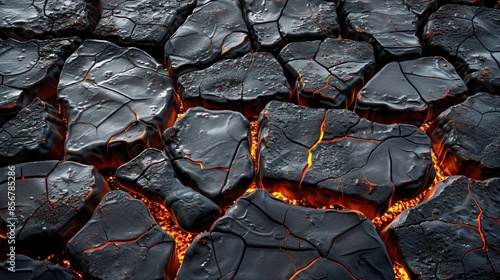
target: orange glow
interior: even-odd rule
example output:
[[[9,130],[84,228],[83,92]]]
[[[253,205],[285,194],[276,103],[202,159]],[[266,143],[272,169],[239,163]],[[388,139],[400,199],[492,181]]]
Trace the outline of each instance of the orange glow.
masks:
[[[308,149],[308,154],[307,165],[304,169],[299,183],[299,189],[300,189],[304,178],[308,170],[312,165],[313,164],[312,157],[312,151],[322,140],[324,136],[325,125],[326,119],[326,111],[325,111],[322,122],[320,128],[320,134],[317,141]]]
[[[395,279],[400,280],[410,280],[410,278],[407,272],[403,266],[396,262],[393,263],[393,268],[395,276]]]

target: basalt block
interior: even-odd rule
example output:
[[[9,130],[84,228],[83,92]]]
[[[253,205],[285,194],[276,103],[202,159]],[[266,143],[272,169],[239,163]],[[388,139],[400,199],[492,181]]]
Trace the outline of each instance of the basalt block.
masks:
[[[448,175],[465,175],[470,178],[481,180],[493,177],[497,177],[500,173],[500,122],[497,121],[500,116],[500,97],[490,95],[486,93],[479,93],[470,97],[464,103],[451,107],[443,112],[429,128],[428,133],[432,140],[433,149],[436,153],[438,163],[441,167],[444,173]]]
[[[102,200],[90,221],[68,243],[66,252],[73,267],[87,279],[174,279],[179,265],[175,247],[175,240],[158,225],[151,216],[146,205],[142,201],[133,198],[123,191],[110,191]]]
[[[497,95],[500,90],[500,46],[498,42],[500,35],[500,24],[497,19],[500,17],[500,10],[490,8],[465,5],[450,4],[442,7],[435,13],[431,16],[422,36],[422,43],[424,51],[427,55],[439,55],[444,57],[453,64],[466,83],[471,93],[486,92]]]
[[[17,39],[48,38],[70,36],[76,34],[86,36],[91,35],[98,21],[98,11],[95,1],[91,0],[77,0],[73,1],[53,0],[17,0],[15,1],[3,1],[0,11],[0,37],[4,38],[8,37]]]
[[[426,57],[420,59],[401,62],[394,62],[387,65],[371,79],[359,93],[356,100],[355,111],[359,116],[380,123],[406,123],[420,126],[425,123],[433,120],[442,112],[449,107],[465,100],[468,94],[468,88],[450,63],[440,57]]]
[[[384,230],[383,235],[389,250],[395,260],[403,264],[412,279],[497,279],[500,274],[500,227],[498,226],[500,198],[500,178],[494,178],[483,181],[477,181],[461,176],[451,176],[438,184],[434,193],[426,200],[416,206],[406,210]]]
[[[226,212],[225,216],[217,221],[209,232],[198,235],[186,252],[185,258],[177,279],[220,279],[224,278],[239,279],[329,279],[333,277],[340,279],[394,279],[391,262],[385,248],[372,223],[358,211],[320,210],[291,205],[274,198],[264,191],[259,189],[241,198]]]
[[[151,148],[145,150],[135,158],[129,162],[119,167],[116,172],[116,177],[119,183],[128,190],[140,193],[147,197],[151,200],[162,204],[166,206],[175,222],[184,230],[190,232],[200,232],[208,229],[219,216],[219,206],[203,195],[184,185],[177,179],[169,159],[160,150]]]
[[[278,53],[281,48],[289,42],[320,40],[329,37],[337,37],[340,33],[340,27],[337,21],[336,6],[333,1],[311,0],[292,0],[276,1],[254,0],[244,0],[243,4],[250,31],[254,40],[254,49],[261,51],[268,51],[274,53]]]
[[[62,159],[64,152],[64,136],[65,138],[64,124],[56,110],[49,104],[36,98],[31,104],[19,112],[19,114],[0,128],[0,166],[5,166],[9,164],[39,160]]]
[[[216,0],[203,3],[195,8],[193,12],[171,37],[167,42],[164,49],[167,63],[175,74],[179,76],[188,72],[203,69],[222,59],[239,57],[251,51],[251,44],[249,40],[248,31],[239,6],[237,1],[225,0]]]
[[[65,159],[91,164],[100,170],[114,169],[135,157],[145,148],[161,146],[160,132],[172,125],[176,114],[175,98],[173,94],[172,83],[168,73],[151,57],[141,50],[134,48],[122,48],[106,41],[86,40],[78,50],[70,56],[64,66],[58,88],[58,96],[62,105],[62,112],[68,122],[68,132],[65,146],[66,150]]]
[[[291,104],[273,101],[264,109],[259,120],[259,178],[261,186],[270,191],[279,191],[291,198],[303,198],[312,205],[319,207],[326,205],[341,205],[349,209],[360,210],[371,219],[382,213],[393,203],[404,198],[410,199],[429,187],[435,175],[430,153],[431,145],[429,137],[421,130],[414,126],[401,124],[387,125],[375,123],[360,118],[350,111],[338,109],[314,109]]]
[[[347,39],[336,39],[328,38],[323,41],[301,42],[290,43],[279,53],[279,59],[290,77],[295,83],[299,104],[312,107],[340,108],[344,109],[350,107],[359,91],[369,79],[373,76],[375,68],[375,60],[372,46],[364,42],[358,42]]]
[[[1,230],[15,237],[16,252],[24,254],[34,258],[38,256],[45,257],[49,254],[62,250],[66,244],[85,224],[90,218],[104,194],[109,191],[109,185],[96,169],[90,166],[72,162],[62,162],[53,160],[24,163],[2,168],[1,172],[5,175],[0,183],[0,206]],[[15,201],[14,210],[9,202]],[[6,236],[4,234],[1,241],[5,241]]]
[[[247,54],[241,58],[222,60],[203,70],[190,72],[179,77],[178,82],[180,89],[180,94],[187,108],[198,106],[202,106],[208,109],[213,109],[217,110],[224,109],[241,111],[248,119],[257,119],[260,112],[270,100],[291,101],[291,92],[290,87],[284,75],[282,68],[276,59],[269,53],[258,52]]]
[[[47,261],[38,261],[21,254],[16,254],[15,256],[14,267],[6,261],[0,264],[0,277],[3,279],[12,279],[35,280],[75,280],[80,279],[71,271],[61,266],[55,265],[54,263]]]
[[[254,167],[249,148],[251,141],[249,121],[241,113],[230,111],[211,111],[198,106],[188,110],[184,116],[176,121],[174,126],[163,132],[163,146],[180,178],[191,187],[220,205],[225,206],[230,204],[245,192],[253,180],[254,174]]]

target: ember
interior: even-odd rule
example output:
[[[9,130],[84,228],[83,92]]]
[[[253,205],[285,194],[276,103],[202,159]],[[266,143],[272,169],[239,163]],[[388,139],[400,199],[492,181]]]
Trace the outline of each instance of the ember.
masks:
[[[72,0],[0,1],[0,279],[9,279],[375,279],[500,279],[500,61],[500,4],[495,1],[467,1],[375,0]]]

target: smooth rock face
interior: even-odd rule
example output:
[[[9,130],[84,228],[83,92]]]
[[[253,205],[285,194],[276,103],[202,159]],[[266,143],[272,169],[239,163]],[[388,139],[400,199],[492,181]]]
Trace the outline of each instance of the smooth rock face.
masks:
[[[371,219],[385,211],[391,203],[405,198],[410,199],[429,187],[435,175],[430,152],[431,141],[424,132],[413,126],[400,124],[388,125],[373,123],[365,119],[361,119],[351,111],[314,109],[273,101],[264,109],[259,120],[259,178],[262,186],[270,191],[279,191],[291,198],[304,197],[312,206],[337,205],[361,211]]]
[[[142,201],[133,198],[123,191],[110,191],[102,200],[91,219],[68,243],[66,252],[73,267],[82,274],[85,279],[173,279],[179,266],[176,252],[174,239],[158,226],[150,214],[147,207]]]
[[[240,58],[223,60],[203,70],[190,72],[179,77],[178,82],[180,89],[180,94],[184,102],[185,108],[193,107],[203,105],[204,108],[211,109],[220,109],[237,110],[244,114],[248,119],[257,119],[260,112],[270,100],[291,101],[291,96],[290,87],[284,75],[283,70],[278,62],[270,53],[257,52],[248,54]]]
[[[167,42],[165,46],[165,53],[167,62],[175,74],[179,76],[188,72],[203,69],[222,59],[239,57],[251,51],[251,46],[248,35],[248,31],[239,6],[237,1],[227,0],[215,0],[198,5],[193,12],[177,30]]]
[[[169,159],[159,149],[147,149],[129,162],[119,167],[116,172],[116,177],[119,183],[128,190],[140,193],[152,200],[165,205],[175,222],[184,230],[190,232],[199,232],[210,229],[210,227],[219,216],[219,206],[203,195],[184,185],[177,179]]]
[[[147,147],[158,147],[160,143],[160,132],[173,124],[176,111],[171,79],[166,71],[152,58],[142,51],[134,48],[122,48],[106,41],[86,40],[83,44],[65,63],[58,88],[58,96],[62,105],[62,112],[68,121],[68,133],[66,143],[66,159],[91,164],[100,170],[114,169],[131,159]]]
[[[337,37],[340,33],[340,27],[337,21],[336,6],[333,1],[311,0],[290,0],[276,1],[254,0],[243,0],[243,5],[249,28],[253,38],[255,50],[277,53],[286,43],[296,41],[305,41],[323,39],[327,37]]]
[[[394,279],[392,266],[384,246],[371,222],[365,217],[357,212],[332,210],[319,210],[290,205],[272,197],[263,190],[257,189],[252,193],[241,198],[226,212],[225,216],[217,221],[209,232],[198,235],[186,252],[185,258],[177,279],[330,279],[334,274],[336,279]]]
[[[254,177],[254,168],[249,149],[250,143],[250,130],[248,120],[238,112],[226,111],[211,111],[198,106],[188,110],[184,116],[176,121],[174,126],[164,131],[163,136],[163,146],[173,165],[183,181],[188,182],[191,187],[220,205],[225,206],[230,204],[246,191]]]
[[[75,280],[79,279],[69,270],[61,266],[56,265],[48,261],[38,261],[21,254],[15,254],[15,267],[13,268],[15,272],[10,271],[11,265],[5,261],[0,264],[0,278],[2,279],[43,280]]]
[[[82,41],[77,37],[69,38],[40,40],[19,41],[12,39],[4,40],[0,40],[0,125],[13,118],[19,111],[30,103],[36,96],[45,101],[56,98],[57,79],[60,73],[64,61],[77,47]]]
[[[28,255],[31,257],[46,256],[51,253],[58,252],[63,249],[69,239],[81,229],[91,216],[104,194],[109,191],[109,185],[96,169],[90,166],[68,161],[64,162],[53,160],[18,164],[13,166],[15,170],[15,209],[16,221],[15,226],[16,252]],[[9,197],[8,193],[10,184],[7,176],[4,176],[0,184],[0,213],[2,230],[6,230],[10,224],[8,218],[12,216],[8,210]],[[12,167],[8,166],[1,169],[2,174],[8,174]]]
[[[8,0],[2,2],[2,7],[0,10],[0,37],[7,37],[19,39],[44,38],[60,37],[77,34],[80,36],[90,35],[97,23],[98,17],[98,12],[94,1],[90,0],[76,0],[72,1],[56,0]]]
[[[404,264],[412,279],[498,279],[500,272],[500,229],[497,222],[500,217],[500,177],[484,181],[477,181],[461,176],[452,176],[438,184],[434,194],[427,200],[405,211],[384,230],[386,245],[400,263]]]
[[[430,127],[428,133],[432,140],[433,149],[436,153],[439,163],[445,174],[450,175],[462,174],[475,179],[482,180],[493,177],[498,177],[500,173],[500,124],[498,121],[500,118],[500,97],[490,95],[486,93],[479,93],[468,98],[464,103],[451,107],[442,113]]]
[[[419,59],[401,62],[394,62],[387,65],[371,79],[359,93],[356,100],[355,111],[359,116],[380,123],[406,123],[420,126],[425,123],[433,120],[442,112],[449,107],[466,99],[468,92],[467,87],[455,70],[453,66],[441,57],[427,57]]]
[[[279,60],[295,82],[295,86],[298,93],[298,101],[300,105],[316,107],[337,108],[344,109],[350,107],[357,93],[374,74],[375,62],[372,45],[364,42],[357,42],[347,39],[336,39],[328,38],[323,41],[297,42],[288,44],[279,55]]]
[[[62,159],[64,151],[64,138],[65,136],[64,125],[58,113],[51,105],[36,98],[31,104],[19,112],[19,114],[0,128],[0,166],[4,166],[22,162],[39,160]]]
[[[498,94],[500,90],[500,46],[498,43],[500,35],[500,23],[497,18],[500,17],[500,10],[483,7],[476,7],[465,5],[457,5],[453,4],[442,7],[430,17],[422,36],[422,44],[424,49],[424,53],[430,55],[439,55],[443,56],[455,66],[458,72],[463,78],[472,93],[481,92],[487,92],[491,94]]]
[[[127,45],[162,46],[179,25],[182,23],[190,10],[195,4],[195,0],[162,0],[158,1],[146,0],[100,0],[101,18],[94,33],[97,37]]]

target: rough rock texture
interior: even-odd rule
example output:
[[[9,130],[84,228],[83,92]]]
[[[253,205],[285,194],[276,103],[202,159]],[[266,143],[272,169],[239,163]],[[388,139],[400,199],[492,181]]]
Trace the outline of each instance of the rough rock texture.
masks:
[[[219,216],[219,206],[206,197],[190,188],[185,186],[177,179],[169,159],[159,149],[147,149],[129,162],[119,167],[116,172],[116,178],[123,187],[133,192],[138,192],[146,196],[151,200],[165,205],[175,222],[184,230],[190,232],[200,232],[208,229]]]
[[[347,39],[336,39],[328,38],[323,41],[297,42],[288,44],[279,55],[279,60],[284,66],[295,85],[298,95],[299,104],[308,106],[332,108],[348,108],[353,102],[357,93],[374,74],[375,62],[372,45],[364,42],[357,42]]]
[[[109,191],[108,184],[94,167],[73,162],[61,162],[53,160],[26,163],[14,165],[15,173],[15,191],[7,189],[13,180],[6,176],[13,166],[5,167],[0,170],[1,174],[5,174],[0,182],[0,213],[2,230],[7,230],[12,216],[8,208],[11,196],[10,192],[15,194],[15,222],[16,252],[28,255],[31,257],[42,256],[62,250],[69,239],[84,226],[91,216],[104,194]],[[5,241],[5,235],[1,238]]]
[[[179,266],[176,252],[174,239],[158,226],[150,214],[147,207],[142,201],[133,198],[123,191],[111,191],[102,200],[91,219],[80,232],[69,241],[66,252],[73,267],[87,279],[152,279],[173,279]]]
[[[428,132],[432,140],[433,148],[438,158],[438,162],[445,174],[449,175],[462,174],[468,177],[482,180],[493,177],[498,177],[500,173],[500,121],[500,97],[491,95],[484,93],[479,93],[470,97],[463,103],[452,107],[443,112],[430,127]]]
[[[0,166],[5,166],[9,164],[39,160],[62,159],[64,151],[64,138],[65,136],[64,125],[57,111],[49,104],[36,98],[31,104],[19,112],[19,114],[0,128]]]
[[[247,53],[251,50],[251,46],[248,36],[248,31],[239,6],[237,1],[225,0],[216,0],[203,3],[195,8],[193,12],[171,37],[167,42],[165,46],[165,53],[167,62],[176,75],[181,75],[188,72],[205,68],[218,61],[225,58],[235,58],[243,55]]]
[[[482,7],[477,7],[465,5],[457,5],[453,4],[443,6],[435,13],[430,18],[425,28],[422,38],[422,43],[425,53],[429,55],[439,55],[443,56],[455,66],[458,72],[464,79],[471,92],[488,92],[492,94],[498,94],[500,90],[500,44],[497,43],[500,39],[500,23],[498,19],[500,16],[500,10]]]
[[[175,30],[185,19],[190,10],[195,4],[195,0],[162,0],[158,1],[146,0],[100,0],[101,14],[101,18],[94,33],[97,37],[121,43],[127,45],[158,46],[163,46],[166,41]]]
[[[225,216],[216,222],[210,231],[197,236],[186,252],[185,259],[178,276],[179,280],[190,279],[329,279],[333,276],[337,279],[394,279],[391,263],[384,246],[371,222],[364,216],[356,212],[332,210],[319,210],[290,205],[272,197],[266,192],[259,189],[240,199],[227,211]]]
[[[433,120],[442,112],[449,107],[466,99],[468,92],[467,86],[456,72],[453,66],[441,57],[427,57],[419,59],[401,62],[394,62],[387,65],[371,79],[359,93],[356,100],[355,111],[359,116],[380,123],[406,123],[420,126],[425,123]]]
[[[1,3],[2,7],[0,10],[0,38],[5,38],[7,37],[19,39],[44,38],[60,37],[77,34],[80,36],[85,36],[90,35],[97,23],[98,17],[98,13],[95,1],[89,0],[75,0],[71,1],[57,0],[6,0]]]
[[[45,101],[52,99],[56,97],[56,88],[60,72],[65,59],[74,51],[81,42],[77,36],[72,38],[39,40],[32,40],[23,42],[11,39],[7,40],[0,40],[0,125],[13,118],[19,110],[23,108],[28,104],[36,97],[38,97]]]
[[[339,17],[344,24],[346,30],[343,32],[346,37],[369,42],[374,44],[378,64],[379,68],[389,62],[418,58],[421,54],[420,44],[416,32],[417,15],[408,10],[403,1],[393,0],[339,0]]]
[[[61,266],[56,265],[51,262],[45,261],[37,261],[21,254],[15,254],[15,268],[14,266],[15,273],[9,270],[12,266],[6,262],[0,263],[0,278],[8,280],[10,279],[29,280],[75,280],[80,279],[69,270]]]
[[[160,143],[160,132],[172,125],[176,112],[172,84],[168,73],[152,58],[142,51],[134,48],[122,48],[106,41],[86,40],[79,49],[69,57],[64,66],[58,88],[58,96],[61,101],[63,114],[68,119],[68,133],[66,143],[66,159],[92,164],[100,170],[113,169],[128,161],[148,147],[158,147]]]
[[[257,52],[248,54],[241,58],[223,60],[203,70],[190,72],[179,77],[178,82],[180,89],[180,94],[184,102],[185,108],[193,107],[203,105],[203,107],[210,109],[220,109],[237,110],[244,114],[248,119],[257,119],[260,112],[270,100],[291,101],[291,96],[290,87],[284,75],[283,70],[279,63],[270,53]]]
[[[404,264],[412,279],[498,279],[500,275],[500,229],[498,221],[500,217],[500,178],[495,178],[485,181],[477,181],[461,176],[452,176],[441,182],[437,186],[434,194],[427,200],[412,208],[408,209],[404,212],[384,230],[386,244],[398,262]]]
[[[385,211],[391,203],[406,198],[412,198],[431,185],[435,174],[432,164],[430,151],[431,145],[430,140],[424,132],[413,126],[400,124],[388,125],[373,123],[365,119],[361,119],[351,111],[314,109],[273,101],[263,111],[259,120],[259,178],[263,187],[271,191],[279,191],[292,198],[304,197],[310,204],[320,207],[326,205],[342,205],[349,209],[360,210],[371,219]]]
[[[238,112],[226,111],[211,111],[198,106],[188,110],[184,116],[176,121],[174,126],[164,131],[163,136],[163,146],[172,162],[174,168],[185,182],[188,182],[191,187],[220,205],[225,206],[230,204],[246,191],[253,180],[254,174],[253,161],[250,154],[249,148],[251,141],[249,123],[247,119]]]
[[[255,0],[242,0],[249,28],[254,41],[254,48],[257,50],[278,53],[281,48],[289,42],[298,41],[306,41],[322,39],[329,37],[337,37],[340,33],[340,27],[337,21],[336,6],[333,1],[311,0],[289,0],[277,1]]]

